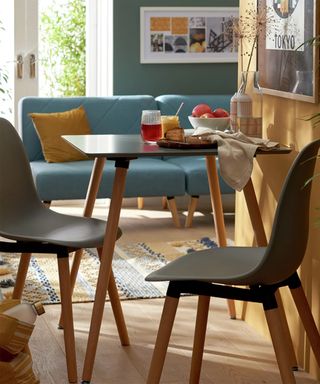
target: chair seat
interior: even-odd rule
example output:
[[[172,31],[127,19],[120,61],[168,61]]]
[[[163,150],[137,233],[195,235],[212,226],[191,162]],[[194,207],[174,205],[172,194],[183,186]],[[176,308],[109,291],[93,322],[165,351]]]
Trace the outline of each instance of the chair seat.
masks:
[[[5,224],[1,225],[1,236],[19,241],[35,241],[44,242],[78,248],[89,247],[97,247],[102,246],[104,237],[106,222],[96,219],[63,215],[55,212],[41,205],[37,210],[32,210],[32,215],[21,215],[21,220],[18,221],[14,220],[11,221],[7,220]]]
[[[146,278],[147,281],[201,281],[240,285],[251,285],[259,283],[256,271],[256,267],[260,265],[266,251],[266,247],[223,247],[208,250],[204,250],[190,253],[175,260],[158,270],[149,274]]]

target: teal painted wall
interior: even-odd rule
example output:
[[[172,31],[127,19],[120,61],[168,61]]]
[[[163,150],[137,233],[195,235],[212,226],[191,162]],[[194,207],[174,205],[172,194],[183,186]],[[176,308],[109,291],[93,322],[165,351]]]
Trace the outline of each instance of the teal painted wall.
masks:
[[[239,6],[239,1],[235,0],[166,0],[114,0],[114,95],[135,94],[149,94],[154,96],[162,94],[233,94],[237,87],[237,63],[208,63],[186,64],[140,64],[140,6],[147,6],[222,6]]]

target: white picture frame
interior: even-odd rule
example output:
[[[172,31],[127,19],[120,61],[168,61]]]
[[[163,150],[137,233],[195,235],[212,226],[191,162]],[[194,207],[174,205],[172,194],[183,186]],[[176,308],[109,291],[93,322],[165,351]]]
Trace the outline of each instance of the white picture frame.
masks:
[[[140,63],[145,64],[186,63],[207,63],[232,62],[236,63],[238,60],[238,50],[237,43],[233,41],[233,37],[229,28],[226,34],[226,23],[231,23],[233,19],[239,17],[239,7],[140,7]]]

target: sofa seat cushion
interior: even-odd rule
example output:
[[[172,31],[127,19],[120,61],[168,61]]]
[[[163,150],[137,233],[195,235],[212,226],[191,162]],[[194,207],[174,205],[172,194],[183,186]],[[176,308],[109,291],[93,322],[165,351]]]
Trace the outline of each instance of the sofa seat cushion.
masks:
[[[92,160],[78,162],[56,163],[47,163],[43,160],[39,160],[30,162],[33,176],[40,199],[44,201],[78,199],[85,199],[87,190],[93,165]],[[180,196],[185,194],[185,178],[183,170],[179,166],[169,162],[164,161],[158,158],[152,158],[144,159],[131,160],[126,180],[125,197],[135,197],[162,196],[165,190],[167,196]],[[114,161],[106,161],[103,175],[98,195],[99,198],[106,198],[111,197],[113,180],[115,171]]]
[[[186,193],[192,196],[203,195],[208,195],[210,194],[208,182],[207,175],[206,161],[204,156],[185,156],[183,157],[178,157],[166,158],[165,161],[178,166],[182,169],[185,174],[186,180]],[[234,190],[221,178],[219,171],[219,160],[216,161],[218,172],[220,185],[220,189],[222,194],[233,194]]]

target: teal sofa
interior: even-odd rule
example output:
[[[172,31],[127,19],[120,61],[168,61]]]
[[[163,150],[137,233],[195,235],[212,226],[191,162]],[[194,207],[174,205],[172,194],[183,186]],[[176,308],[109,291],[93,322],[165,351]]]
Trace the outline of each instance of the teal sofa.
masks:
[[[160,109],[162,115],[175,113],[181,102],[185,102],[180,113],[180,125],[185,128],[192,128],[189,122],[188,117],[196,104],[203,103],[228,109],[231,95],[163,95],[156,97],[145,95],[130,95],[126,96],[96,97],[71,97],[65,98],[25,97],[19,101],[19,131],[29,159],[34,179],[40,198],[44,201],[81,199],[85,198],[92,168],[93,160],[59,163],[47,163],[44,159],[39,139],[29,114],[33,112],[41,113],[60,112],[75,108],[81,105],[85,108],[92,132],[96,134],[138,134],[140,130],[141,111],[145,109]],[[206,174],[205,160],[201,157],[197,158],[155,158],[149,159],[137,159],[131,162],[126,181],[125,197],[139,197],[166,196],[172,200],[176,196],[182,196],[186,194],[195,197],[205,194],[210,194]],[[107,161],[104,169],[104,173],[98,194],[98,198],[107,198],[111,196],[112,184],[115,170],[113,161]],[[235,192],[221,180],[221,188],[222,194],[231,194]]]

